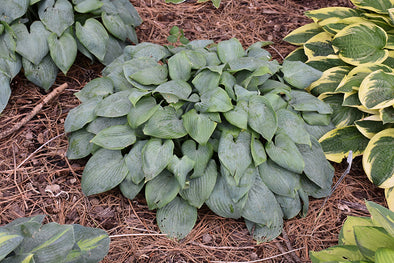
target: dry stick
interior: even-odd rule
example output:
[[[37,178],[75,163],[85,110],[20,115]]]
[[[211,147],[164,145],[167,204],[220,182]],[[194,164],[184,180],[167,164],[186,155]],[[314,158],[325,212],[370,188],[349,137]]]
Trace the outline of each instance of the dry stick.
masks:
[[[291,250],[295,250],[294,249],[291,244],[287,234],[285,230],[283,228],[282,233],[282,235],[284,239],[287,249],[291,251]],[[296,262],[302,262],[300,258],[299,258],[297,254],[293,253],[289,254],[293,257],[295,263]]]
[[[293,262],[293,257],[292,259],[291,255],[290,253],[285,253],[287,252],[286,251],[281,244],[277,243],[275,243],[275,245],[280,251],[286,259],[287,262]],[[289,256],[288,254],[289,254],[290,254]]]
[[[255,247],[253,246],[237,247],[225,246],[217,247],[213,246],[209,246],[193,241],[188,243],[195,245],[196,245],[203,248],[217,250],[238,250],[251,249],[255,249]]]
[[[24,202],[24,204],[27,211],[28,207],[28,206],[23,193],[21,189],[18,184],[17,179],[17,172],[16,159],[14,147],[12,146],[13,151],[13,155],[14,167],[15,168],[14,171],[14,182]]]
[[[14,126],[11,128],[0,133],[0,140],[8,136],[17,131],[35,116],[43,107],[46,104],[54,98],[68,87],[68,83],[65,83],[55,89],[45,97],[42,101],[42,102],[35,106],[31,112],[27,115],[19,122]]]

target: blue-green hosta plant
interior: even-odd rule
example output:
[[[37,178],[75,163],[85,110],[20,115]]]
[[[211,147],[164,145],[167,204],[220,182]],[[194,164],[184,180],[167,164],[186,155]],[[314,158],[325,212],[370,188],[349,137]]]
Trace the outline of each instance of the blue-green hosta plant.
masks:
[[[297,29],[288,35],[285,40],[300,47],[288,56],[286,60],[300,60],[311,66],[324,72],[321,78],[312,84],[308,89],[311,93],[331,105],[334,111],[331,117],[336,128],[323,136],[320,141],[328,159],[339,163],[351,150],[354,156],[363,155],[363,167],[369,179],[378,186],[384,188],[390,188],[394,186],[394,46],[394,0],[369,1],[365,0],[351,0],[356,8],[331,7],[305,12],[314,22]]]
[[[197,3],[201,3],[211,1],[213,5],[217,8],[219,8],[221,0],[197,0]],[[174,3],[176,4],[181,3],[187,1],[185,0],[165,0],[166,3]]]
[[[122,53],[126,39],[137,44],[137,37],[134,28],[141,23],[141,19],[132,4],[127,0],[11,0],[1,1],[0,12],[0,113],[4,110],[10,97],[11,91],[9,83],[22,68],[27,79],[46,90],[54,83],[59,69],[65,74],[74,62],[78,51],[91,59],[97,59],[104,64],[108,64]]]
[[[132,200],[143,188],[149,209],[157,209],[157,222],[161,230],[171,238],[182,239],[192,230],[197,218],[197,211],[204,203],[218,215],[229,218],[244,218],[248,228],[258,241],[273,239],[281,233],[283,218],[291,218],[300,213],[305,214],[308,208],[308,196],[321,197],[328,195],[334,170],[326,159],[317,139],[329,129],[330,106],[303,90],[321,76],[321,72],[300,62],[287,62],[282,66],[262,47],[269,43],[257,42],[245,50],[237,39],[232,39],[215,44],[207,40],[193,41],[184,46],[173,48],[147,43],[126,47],[123,54],[103,70],[103,77],[92,80],[80,91],[75,94],[82,103],[68,113],[64,127],[69,137],[68,159],[77,159],[91,156],[83,172],[81,184],[83,192],[89,196],[107,191],[119,185],[121,193]]]
[[[394,213],[388,209],[375,203],[367,201],[366,205],[372,217],[362,217],[348,216],[340,232],[339,237],[338,245],[318,252],[310,251],[310,257],[313,263],[333,262],[363,262],[390,263],[394,262]]]
[[[31,217],[17,219],[6,225],[0,227],[0,262],[3,263],[45,263],[53,262],[66,263],[94,263],[99,262],[108,254],[110,239],[106,231],[99,229],[81,226],[77,224],[69,225],[62,225],[55,223],[41,224],[45,216],[42,215]]]

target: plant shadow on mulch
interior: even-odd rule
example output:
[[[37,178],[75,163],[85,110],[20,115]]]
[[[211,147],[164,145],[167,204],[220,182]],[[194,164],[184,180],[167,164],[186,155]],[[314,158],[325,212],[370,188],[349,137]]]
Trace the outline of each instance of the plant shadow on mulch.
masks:
[[[309,262],[308,251],[319,250],[336,244],[339,231],[346,216],[368,216],[364,203],[364,199],[384,204],[383,191],[373,186],[365,176],[359,157],[355,159],[350,172],[322,209],[324,199],[311,199],[308,215],[304,218],[297,217],[285,222],[285,233],[271,242],[257,244],[250,236],[243,221],[218,217],[205,206],[199,210],[197,224],[189,235],[180,242],[172,241],[161,235],[155,221],[155,211],[149,211],[142,193],[134,201],[124,198],[118,189],[88,198],[82,194],[80,186],[81,176],[86,160],[72,161],[66,160],[67,139],[64,133],[63,124],[68,112],[80,102],[72,95],[93,78],[98,77],[103,66],[80,56],[66,76],[59,74],[55,87],[67,82],[69,86],[62,94],[47,105],[28,123],[12,135],[0,140],[0,226],[20,217],[47,214],[45,222],[74,223],[106,229],[112,237],[110,252],[103,262],[229,262],[256,261],[272,257],[265,262]],[[280,60],[295,48],[281,40],[288,33],[301,25],[312,22],[302,14],[307,10],[330,6],[351,6],[348,0],[247,0],[223,0],[219,9],[215,9],[211,3],[199,4],[192,0],[178,5],[165,4],[163,0],[131,0],[145,22],[137,29],[141,42],[146,41],[168,45],[166,39],[172,26],[177,25],[185,31],[185,36],[190,39],[211,39],[215,42],[235,37],[246,47],[257,41],[273,41],[275,45],[267,48],[275,58]],[[46,96],[45,92],[31,84],[20,74],[12,81],[12,98],[0,118],[0,131],[14,126]],[[336,171],[335,182],[348,165],[344,162],[335,165]],[[277,256],[293,249],[298,251],[281,256]]]

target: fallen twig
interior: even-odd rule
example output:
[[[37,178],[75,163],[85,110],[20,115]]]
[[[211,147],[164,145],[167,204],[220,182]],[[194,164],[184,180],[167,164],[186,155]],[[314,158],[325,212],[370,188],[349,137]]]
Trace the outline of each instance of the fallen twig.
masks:
[[[17,131],[35,116],[43,107],[43,106],[49,102],[68,87],[68,83],[64,83],[55,89],[44,98],[39,104],[35,106],[31,112],[27,115],[19,122],[11,128],[0,133],[0,140],[8,136]]]
[[[284,239],[287,249],[290,251],[294,250],[294,249],[291,244],[287,234],[285,230],[283,228],[282,233],[282,235]],[[291,255],[291,257],[295,260],[293,261],[299,263],[302,262],[300,258],[299,259],[298,255],[293,252],[289,255]]]

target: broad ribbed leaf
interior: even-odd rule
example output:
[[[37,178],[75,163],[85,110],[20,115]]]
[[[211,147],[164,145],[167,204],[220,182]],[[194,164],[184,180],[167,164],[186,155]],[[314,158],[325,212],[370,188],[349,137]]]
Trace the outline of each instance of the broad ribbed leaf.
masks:
[[[200,208],[209,197],[213,190],[216,182],[218,171],[217,173],[217,168],[216,164],[214,160],[210,160],[210,161],[203,174],[199,177],[194,179],[190,179],[188,187],[184,189],[180,192],[181,197],[185,200],[192,206],[197,207],[195,208]]]
[[[67,158],[70,159],[80,159],[85,157],[89,155],[91,152],[93,148],[93,143],[92,145],[91,140],[94,136],[95,135],[89,132],[84,129],[82,129],[71,133],[68,137],[69,145],[67,151]]]
[[[394,249],[386,248],[378,248],[375,254],[375,258],[376,262],[383,263],[389,263],[394,262]]]
[[[284,40],[292,44],[297,45],[302,45],[309,40],[309,39],[323,31],[323,30],[318,24],[314,23],[310,23],[300,27],[296,29],[289,34],[284,38]]]
[[[121,18],[119,15],[109,15],[104,12],[103,12],[101,16],[104,25],[111,34],[117,38],[123,41],[126,41],[126,39],[130,39],[134,42],[135,41],[134,28],[130,25],[126,24]]]
[[[4,263],[13,263],[17,262],[26,263],[35,263],[34,258],[34,254],[30,253],[25,253],[21,254],[8,257],[1,262]]]
[[[310,254],[311,261],[316,263],[321,262],[338,262],[343,261],[344,257],[345,258],[351,262],[364,262],[365,258],[361,253],[356,245],[340,245],[336,246],[333,246],[321,251],[316,252],[311,250]]]
[[[145,145],[147,141],[142,140],[144,141],[139,141],[134,144],[132,148],[127,155],[125,155],[124,159],[127,167],[129,171],[129,173],[127,177],[131,177],[129,178],[135,185],[139,184],[144,181],[145,175],[142,168],[142,150]]]
[[[50,34],[49,30],[46,30],[42,22],[36,21],[31,24],[30,29],[30,34],[25,24],[19,23],[12,25],[12,29],[16,36],[16,51],[25,59],[36,65],[38,65],[47,54],[48,54],[49,50],[47,42],[47,39]]]
[[[164,170],[158,175],[150,181],[146,183],[145,190],[145,196],[148,206],[150,210],[164,207],[166,205],[172,201],[177,195],[181,188],[175,176],[168,171]]]
[[[182,145],[182,152],[184,155],[189,157],[190,159],[195,161],[194,169],[192,174],[190,176],[191,179],[197,178],[202,176],[204,175],[207,168],[208,163],[211,159],[213,154],[213,148],[211,144],[209,142],[205,145],[196,144],[196,142],[192,140],[186,140]]]
[[[93,18],[88,18],[83,26],[77,21],[75,29],[76,31],[76,35],[85,48],[99,59],[102,60],[104,59],[106,51],[106,47],[109,40],[109,36],[102,24]]]
[[[275,142],[271,141],[266,144],[266,151],[268,155],[274,162],[278,164],[284,168],[296,173],[301,173],[304,169],[305,165],[303,157],[290,137],[284,134],[277,134],[275,138]]]
[[[340,66],[348,66],[348,64],[341,60],[338,55],[327,55],[329,56],[321,57],[315,57],[305,62],[308,65],[318,70],[323,72],[333,67]]]
[[[378,70],[368,75],[362,82],[358,93],[360,101],[366,108],[371,109],[379,109],[394,105],[394,73],[387,73],[382,70]]]
[[[206,144],[214,131],[216,127],[217,123],[211,120],[208,114],[200,113],[199,115],[194,108],[186,113],[182,117],[184,126],[189,135],[194,139],[200,144]]]
[[[30,0],[6,0],[8,1],[3,1],[0,6],[0,21],[4,21],[8,24],[10,24],[16,19],[23,16],[26,13],[30,3]]]
[[[309,39],[304,45],[304,49],[305,55],[309,58],[307,59],[312,59],[315,57],[326,56],[335,54],[335,52],[332,46],[332,35],[326,32],[321,32]]]
[[[342,227],[338,237],[338,244],[341,245],[348,245],[357,246],[354,234],[354,227],[357,226],[374,226],[374,225],[370,217],[364,217],[348,216],[345,221]]]
[[[38,12],[40,19],[47,29],[55,33],[60,37],[66,29],[74,24],[74,13],[73,8],[70,2],[66,0],[45,0],[40,2]]]
[[[394,5],[393,1],[389,0],[351,0],[351,1],[355,6],[359,8],[369,10],[378,13],[387,14],[387,9],[393,8],[394,6]]]
[[[316,22],[317,22],[334,17],[339,18],[345,18],[358,16],[362,13],[359,10],[351,8],[345,7],[326,7],[328,8],[323,8],[315,10],[308,11],[304,14],[308,17],[312,19]]]
[[[120,117],[110,118],[102,117],[98,117],[88,124],[86,128],[87,131],[94,134],[98,134],[101,130],[108,128],[112,126],[119,125],[123,125],[127,124],[127,118],[124,116]]]
[[[376,185],[382,188],[389,188],[394,186],[394,153],[393,149],[394,145],[394,128],[386,129],[376,134],[369,142],[364,152],[363,157],[363,167],[365,172],[370,180]]]
[[[144,134],[159,138],[166,139],[173,139],[180,138],[188,134],[183,125],[183,121],[179,119],[174,108],[169,106],[165,106],[167,107],[157,109],[155,112],[146,124],[143,130]]]
[[[394,236],[394,212],[389,210],[386,208],[380,205],[370,201],[366,201],[366,205],[369,212],[370,212],[372,221],[375,225],[383,227],[391,236]]]
[[[284,76],[284,80],[290,84],[294,87],[298,89],[305,89],[313,82],[317,80],[322,76],[322,72],[311,67],[306,64],[299,61],[290,61],[284,60],[281,71],[283,72]]]
[[[7,104],[11,94],[10,80],[5,74],[1,73],[0,73],[0,113],[3,111]]]
[[[148,141],[144,147],[142,151],[142,168],[145,175],[145,181],[151,180],[161,173],[167,166],[173,156],[174,144],[171,140],[165,140],[163,143],[162,140],[153,138]]]
[[[379,114],[381,121],[382,119],[383,124],[390,124],[394,123],[394,104],[393,106],[385,108],[379,110]]]
[[[195,207],[191,206],[185,201],[181,198],[177,197],[174,200],[162,208],[158,209],[157,214],[157,219],[158,225],[161,231],[166,234],[170,238],[181,239],[187,236],[187,234],[191,231],[195,224],[197,219],[197,210]]]
[[[226,183],[226,187],[230,196],[231,200],[235,203],[239,202],[243,198],[247,195],[249,191],[254,184],[256,179],[259,175],[258,174],[258,169],[252,165],[247,168],[237,181],[235,179],[223,165],[220,166],[220,172]]]
[[[134,131],[129,125],[115,125],[104,129],[99,132],[91,141],[95,144],[100,146],[106,149],[113,150],[120,150],[125,148],[135,143],[136,139],[135,129]]]
[[[277,133],[283,133],[289,136],[294,142],[298,144],[302,144],[311,145],[310,137],[304,127],[304,122],[298,115],[291,111],[286,109],[282,109],[276,112],[278,118],[278,128]]]
[[[131,50],[131,54],[133,58],[142,58],[147,57],[152,58],[156,61],[159,61],[167,57],[171,54],[166,47],[161,45],[147,42],[143,42],[135,46],[127,46],[127,48],[132,48]]]
[[[238,102],[237,100],[237,105],[231,110],[224,113],[223,114],[228,122],[237,127],[243,129],[247,129],[248,119],[248,111],[249,113],[248,105],[248,101],[244,100],[239,100]]]
[[[333,45],[339,52],[340,58],[347,63],[354,65],[358,65],[368,63],[373,63],[377,64],[382,62],[388,58],[388,51],[384,49],[387,42],[387,34],[382,28],[372,23],[356,23],[346,27],[335,36],[333,40]]]
[[[131,200],[135,198],[140,192],[144,186],[146,182],[142,182],[138,184],[136,184],[132,181],[131,177],[132,175],[130,171],[128,174],[122,182],[120,183],[119,188],[122,194],[122,195]]]
[[[114,87],[111,79],[107,77],[99,77],[101,78],[96,78],[87,83],[81,90],[74,94],[81,102],[83,102],[97,96],[98,97],[105,97],[108,95],[112,94],[114,90]]]
[[[142,20],[137,11],[135,7],[127,0],[117,0],[119,1],[114,1],[112,2],[115,6],[118,13],[122,19],[126,24],[130,24],[134,26],[139,26],[142,22]]]
[[[363,255],[365,257],[369,260],[374,261],[375,259],[375,253],[378,248],[384,247],[394,249],[394,238],[386,232],[383,228],[374,226],[354,226],[354,232],[357,245],[360,251]]]
[[[68,33],[64,33],[59,39],[55,33],[52,33],[48,38],[48,43],[50,54],[53,60],[56,65],[65,75],[71,66],[74,62],[77,54],[77,45],[75,40],[73,36]]]
[[[263,163],[267,160],[267,156],[265,151],[263,143],[260,141],[258,137],[252,136],[251,141],[251,153],[254,163],[254,164],[256,167]]]
[[[331,114],[333,111],[329,105],[323,102],[312,95],[306,92],[294,90],[292,90],[291,93],[291,99],[288,103],[297,111],[306,111],[311,112],[316,111],[322,114]]]
[[[351,68],[347,66],[338,66],[329,69],[323,72],[323,74],[320,79],[312,83],[308,88],[308,89],[313,95],[318,96],[321,94],[326,93],[332,92],[336,91],[336,90],[338,86],[344,78]]]
[[[171,79],[175,80],[179,80],[188,81],[190,78],[191,74],[192,64],[187,55],[185,51],[183,51],[178,53],[171,57],[168,61],[168,68]]]
[[[249,99],[248,124],[252,129],[260,134],[268,141],[272,139],[274,135],[277,130],[278,124],[278,120],[274,110],[271,104],[265,97],[261,96],[254,96]]]
[[[8,78],[12,79],[20,72],[22,65],[22,61],[20,57],[18,56],[17,55],[15,59],[7,58],[2,58],[0,54],[0,72],[3,72],[0,74],[5,74]]]
[[[6,26],[2,25],[4,26],[4,31],[0,36],[0,57],[6,59],[11,59],[15,60],[16,58],[15,52],[16,50],[16,36],[13,30],[10,26]]]
[[[88,13],[98,9],[103,6],[103,2],[102,2],[99,0],[85,0],[81,1],[78,1],[74,8],[75,10],[76,11],[80,13]]]
[[[99,102],[96,107],[95,113],[97,116],[108,117],[119,117],[127,115],[131,109],[132,105],[128,97],[130,93],[129,91],[120,91],[109,96]]]
[[[126,43],[121,41],[121,40],[115,38],[111,35],[109,35],[109,38],[107,44],[104,58],[101,60],[100,61],[101,63],[105,65],[109,65],[111,63],[117,58],[123,54],[124,49],[126,45]]]
[[[136,128],[150,119],[154,113],[158,110],[160,106],[156,104],[156,102],[154,98],[150,96],[146,97],[144,97],[138,101],[135,105],[136,106],[132,106],[127,116],[128,122],[131,127],[135,129]]]
[[[220,74],[216,72],[214,72],[208,69],[204,69],[206,70],[203,70],[199,73],[193,78],[192,83],[197,90],[198,90],[200,94],[206,93],[208,91],[216,89],[219,85],[220,78]]]
[[[218,44],[217,51],[218,55],[220,59],[223,63],[227,63],[234,60],[239,59],[239,58],[244,56],[245,52],[240,42],[236,39],[229,39],[231,40],[222,41]]]
[[[45,215],[36,215],[38,216],[26,217],[21,217],[16,219],[9,223],[4,226],[0,227],[0,229],[5,230],[3,231],[11,232],[14,234],[20,235],[24,237],[30,237],[35,234],[34,233],[38,232],[40,228],[45,217]]]
[[[8,255],[16,248],[17,248],[22,241],[23,239],[23,237],[19,235],[15,234],[11,234],[7,232],[1,230],[1,227],[0,230],[0,261],[6,257]]]
[[[58,69],[49,55],[44,57],[39,64],[35,65],[23,57],[22,62],[24,70],[25,75],[27,79],[36,85],[47,90],[54,84],[58,71]]]
[[[233,106],[230,98],[225,90],[219,87],[215,88],[207,91],[201,94],[201,102],[195,104],[195,106],[196,110],[204,112],[226,112],[234,108],[233,107]]]
[[[273,240],[281,234],[283,228],[282,224],[265,225],[261,224],[255,224],[255,223],[245,219],[245,222],[249,232],[253,237],[256,241],[261,243]]]
[[[128,170],[126,166],[122,155],[120,151],[116,151],[104,149],[100,149],[91,157],[87,163],[83,172],[82,177],[81,185],[83,193],[87,196],[91,195],[105,192],[112,189],[118,185],[123,181],[127,174]]]
[[[137,89],[131,89],[130,92],[129,99],[133,105],[134,107],[140,99],[147,95],[151,93],[150,91],[146,91]]]
[[[167,169],[171,172],[172,172],[182,189],[186,188],[186,178],[189,172],[193,169],[195,162],[187,156],[183,156],[182,158],[179,158],[175,155],[173,155],[168,165]]]
[[[366,137],[370,139],[371,139],[379,132],[385,129],[390,128],[394,125],[388,124],[383,124],[382,120],[375,115],[371,116],[355,122],[355,124],[358,130]]]
[[[296,216],[300,213],[302,207],[300,199],[298,195],[298,194],[293,198],[285,196],[275,195],[275,197],[282,210],[284,220],[285,219],[290,219]]]
[[[192,92],[192,88],[187,82],[180,80],[171,80],[169,81],[164,83],[158,86],[153,92],[157,92],[161,94],[165,100],[169,103],[177,103],[179,99],[180,100],[188,100],[189,97]]]
[[[164,65],[155,64],[155,65],[149,68],[144,68],[128,76],[130,79],[135,81],[143,85],[159,85],[166,82],[168,73],[167,67],[164,63]]]

